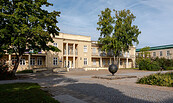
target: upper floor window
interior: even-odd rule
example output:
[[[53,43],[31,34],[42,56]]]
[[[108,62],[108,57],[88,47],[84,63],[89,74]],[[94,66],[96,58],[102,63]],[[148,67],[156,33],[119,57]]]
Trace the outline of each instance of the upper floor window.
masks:
[[[93,54],[96,54],[96,48],[93,48],[92,50]]]
[[[58,44],[57,43],[53,43],[53,46],[58,47]]]
[[[167,51],[167,56],[170,56],[170,51]]]
[[[87,45],[84,45],[84,52],[87,52]]]
[[[57,65],[58,63],[58,59],[59,58],[55,57],[53,59],[53,65]]]
[[[20,61],[20,65],[25,65],[25,58],[21,58]]]
[[[155,57],[156,56],[156,52],[153,52],[153,56]]]
[[[84,58],[84,65],[87,65],[87,58]]]
[[[160,56],[163,56],[162,51],[160,51]]]

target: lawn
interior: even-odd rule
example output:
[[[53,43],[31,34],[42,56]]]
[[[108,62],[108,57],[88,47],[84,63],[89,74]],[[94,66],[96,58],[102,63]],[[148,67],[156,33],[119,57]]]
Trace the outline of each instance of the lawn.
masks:
[[[160,73],[154,74],[147,76],[146,76],[142,78],[138,79],[137,83],[144,84],[155,85],[162,86],[173,87],[173,72],[168,72],[170,73]]]
[[[34,83],[15,83],[11,84],[1,84],[0,87],[0,103],[59,103],[59,102],[52,98],[50,94],[40,89],[41,88],[38,84]]]

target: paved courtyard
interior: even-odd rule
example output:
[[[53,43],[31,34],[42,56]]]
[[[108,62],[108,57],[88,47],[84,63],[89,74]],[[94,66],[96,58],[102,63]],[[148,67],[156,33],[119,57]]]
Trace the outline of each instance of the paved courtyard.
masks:
[[[100,79],[94,78],[90,78],[93,76],[107,76],[111,75],[107,70],[93,71],[73,71],[67,72],[53,73],[50,71],[41,72],[34,74],[27,74],[26,78],[15,80],[0,81],[0,84],[8,83],[21,82],[34,82],[39,83],[43,88],[44,86],[43,90],[49,91],[55,99],[59,100],[62,103],[116,103],[173,103],[173,88],[171,87],[163,87],[147,85],[137,84],[135,83],[138,78],[154,73],[158,73],[157,72],[149,71],[131,70],[129,69],[125,70],[121,70],[121,69],[114,75],[122,75],[137,76],[137,78],[128,78],[113,80]],[[165,72],[167,71],[163,71],[161,72]]]

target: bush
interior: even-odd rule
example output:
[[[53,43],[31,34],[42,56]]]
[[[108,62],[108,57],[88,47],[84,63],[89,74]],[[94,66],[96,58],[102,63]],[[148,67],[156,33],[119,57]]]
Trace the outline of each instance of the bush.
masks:
[[[168,73],[162,74],[160,73],[154,74],[141,78],[137,80],[137,83],[144,84],[154,85],[163,86],[173,87],[173,71],[172,73]]]
[[[11,72],[6,64],[0,64],[0,80],[12,79],[13,77],[13,75],[12,70]]]
[[[173,67],[166,67],[166,70],[173,70]]]
[[[23,71],[19,71],[16,73],[33,73],[33,70],[21,70]]]
[[[147,59],[142,59],[139,63],[139,70],[148,70],[152,71],[156,70],[160,70],[160,66],[159,65],[156,61],[153,61],[149,58],[145,58]]]

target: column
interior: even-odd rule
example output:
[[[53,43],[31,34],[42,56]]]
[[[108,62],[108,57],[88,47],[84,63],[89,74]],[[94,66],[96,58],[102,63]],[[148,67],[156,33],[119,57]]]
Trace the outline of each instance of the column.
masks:
[[[100,59],[100,65],[102,68],[102,56]]]
[[[66,43],[66,67],[68,67],[68,43]]]
[[[11,57],[11,54],[9,54],[9,61],[8,59],[9,63],[9,68],[12,64]]]
[[[28,69],[30,69],[30,53],[28,56]]]
[[[75,42],[73,45],[73,68],[75,68]]]
[[[120,68],[120,58],[119,56],[118,63],[118,68]]]
[[[126,68],[128,68],[128,58],[126,58]]]
[[[110,64],[109,65],[113,64],[112,63],[111,58],[110,59]]]

